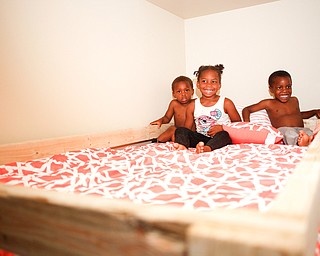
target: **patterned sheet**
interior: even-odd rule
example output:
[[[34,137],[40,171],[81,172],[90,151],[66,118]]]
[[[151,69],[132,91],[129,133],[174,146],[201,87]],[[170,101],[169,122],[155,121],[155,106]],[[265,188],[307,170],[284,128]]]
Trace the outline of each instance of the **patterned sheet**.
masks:
[[[218,207],[233,208],[247,207],[256,208],[262,211],[266,210],[277,194],[282,191],[288,179],[306,151],[306,147],[291,146],[274,144],[270,145],[258,144],[244,144],[230,145],[209,153],[196,154],[194,149],[179,151],[174,150],[172,143],[161,144],[153,143],[140,146],[129,146],[123,149],[116,150],[109,148],[92,148],[55,155],[47,158],[26,162],[18,162],[0,166],[0,183],[75,193],[98,195],[103,197],[130,200],[136,203],[147,204],[163,204],[202,211]],[[319,234],[315,256],[320,256],[319,250],[320,238]]]
[[[0,182],[7,184],[61,191],[99,195],[107,198],[128,199],[137,203],[150,204],[163,204],[177,206],[184,208],[203,210],[218,207],[234,208],[243,207],[253,207],[264,211],[268,205],[283,188],[296,165],[301,159],[306,148],[293,146],[244,144],[230,145],[210,153],[196,154],[194,150],[174,151],[172,143],[162,144],[153,143],[141,146],[130,146],[123,149],[115,150],[108,148],[97,149],[95,148],[61,154],[39,160],[22,163],[14,163],[4,166],[0,166]]]

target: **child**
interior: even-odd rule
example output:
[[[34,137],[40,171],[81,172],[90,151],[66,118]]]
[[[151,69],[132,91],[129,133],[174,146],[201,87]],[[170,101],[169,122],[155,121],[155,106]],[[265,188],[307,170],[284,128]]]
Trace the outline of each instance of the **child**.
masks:
[[[167,110],[164,116],[157,120],[150,123],[152,125],[156,125],[160,128],[162,124],[166,124],[170,122],[173,116],[174,118],[174,126],[171,126],[157,138],[157,141],[160,142],[174,141],[174,133],[177,127],[184,126],[186,117],[186,110],[188,105],[193,101],[192,97],[194,93],[193,84],[192,80],[185,76],[178,76],[172,83],[172,94],[175,99],[171,101]]]
[[[200,66],[198,70],[195,73],[197,77],[197,87],[201,93],[201,98],[191,102],[187,108],[185,127],[180,127],[176,129],[175,136],[175,142],[174,147],[178,150],[182,150],[191,147],[196,147],[196,153],[208,152],[222,147],[232,143],[229,134],[225,131],[223,131],[222,124],[233,122],[241,121],[241,117],[236,109],[234,104],[230,99],[217,95],[217,94],[221,87],[221,77],[224,67],[221,63],[220,65],[211,66]],[[196,132],[192,131],[192,126],[195,121]]]
[[[309,129],[304,127],[303,119],[309,118],[315,115],[319,118],[320,116],[320,110],[313,110],[301,112],[299,106],[299,102],[297,98],[292,96],[292,80],[290,75],[287,71],[279,70],[281,71],[276,71],[271,74],[268,81],[270,93],[274,95],[274,99],[267,99],[263,100],[258,103],[245,107],[242,111],[243,120],[246,122],[250,122],[250,114],[257,111],[264,109],[266,110],[270,119],[272,126],[278,129],[282,133],[283,137],[284,143],[288,145],[297,145],[298,135],[300,130],[304,130],[307,135],[311,136],[313,132]]]

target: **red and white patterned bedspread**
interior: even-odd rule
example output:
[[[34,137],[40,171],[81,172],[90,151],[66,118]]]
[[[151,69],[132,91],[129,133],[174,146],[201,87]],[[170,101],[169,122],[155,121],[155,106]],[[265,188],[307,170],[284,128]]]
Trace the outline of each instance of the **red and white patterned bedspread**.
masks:
[[[152,204],[163,204],[202,210],[218,207],[234,208],[243,207],[254,207],[264,211],[267,206],[284,187],[288,178],[307,149],[303,147],[279,145],[238,144],[225,147],[209,153],[197,154],[192,150],[175,151],[171,143],[161,144],[154,143],[140,146],[129,146],[123,149],[116,150],[108,148],[98,149],[94,148],[60,154],[47,158],[26,162],[17,162],[0,167],[0,183],[60,191],[99,195],[107,198],[128,199],[137,203]]]
[[[162,144],[155,143],[139,146],[129,146],[123,149],[116,150],[109,148],[93,148],[56,155],[47,158],[26,162],[18,162],[0,166],[0,183],[75,193],[98,195],[108,198],[126,199],[137,203],[150,204],[164,204],[191,209],[204,210],[219,207],[233,208],[246,207],[256,208],[262,211],[267,209],[268,205],[284,187],[288,179],[306,151],[305,147],[278,145],[244,144],[230,145],[209,153],[196,154],[194,149],[179,151],[175,151],[171,143]],[[318,241],[315,255],[319,255],[320,235]]]

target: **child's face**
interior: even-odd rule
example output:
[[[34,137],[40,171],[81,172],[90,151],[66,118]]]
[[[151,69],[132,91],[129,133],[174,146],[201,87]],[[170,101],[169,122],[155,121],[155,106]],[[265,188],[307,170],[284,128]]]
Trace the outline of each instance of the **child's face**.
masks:
[[[181,81],[174,84],[174,89],[172,93],[174,98],[176,98],[178,102],[182,103],[180,104],[185,104],[189,103],[192,98],[194,91],[192,87],[186,82],[185,81]]]
[[[217,72],[213,70],[206,70],[202,72],[200,77],[198,79],[197,86],[201,92],[203,97],[204,96],[207,97],[211,97],[217,94],[221,87],[221,85],[219,81],[219,76]]]
[[[270,88],[271,93],[273,93],[274,97],[281,102],[285,103],[286,102],[289,100],[292,94],[292,82],[290,78],[291,77],[276,77],[273,82]]]

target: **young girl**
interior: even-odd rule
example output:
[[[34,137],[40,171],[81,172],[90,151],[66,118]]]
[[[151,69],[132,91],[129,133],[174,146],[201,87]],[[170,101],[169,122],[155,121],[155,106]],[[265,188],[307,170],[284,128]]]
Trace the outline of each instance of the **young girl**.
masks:
[[[225,146],[231,143],[231,139],[228,133],[222,129],[222,125],[232,122],[237,122],[241,121],[241,117],[236,109],[234,104],[230,99],[217,95],[217,94],[221,87],[221,77],[224,67],[222,64],[212,66],[200,66],[198,70],[195,73],[197,77],[197,87],[201,93],[201,98],[197,99],[189,104],[187,108],[185,126],[177,128],[175,132],[175,140],[174,147],[178,150],[186,149],[190,147],[196,147],[196,153],[208,152]],[[192,127],[195,121],[196,132],[192,131]]]

